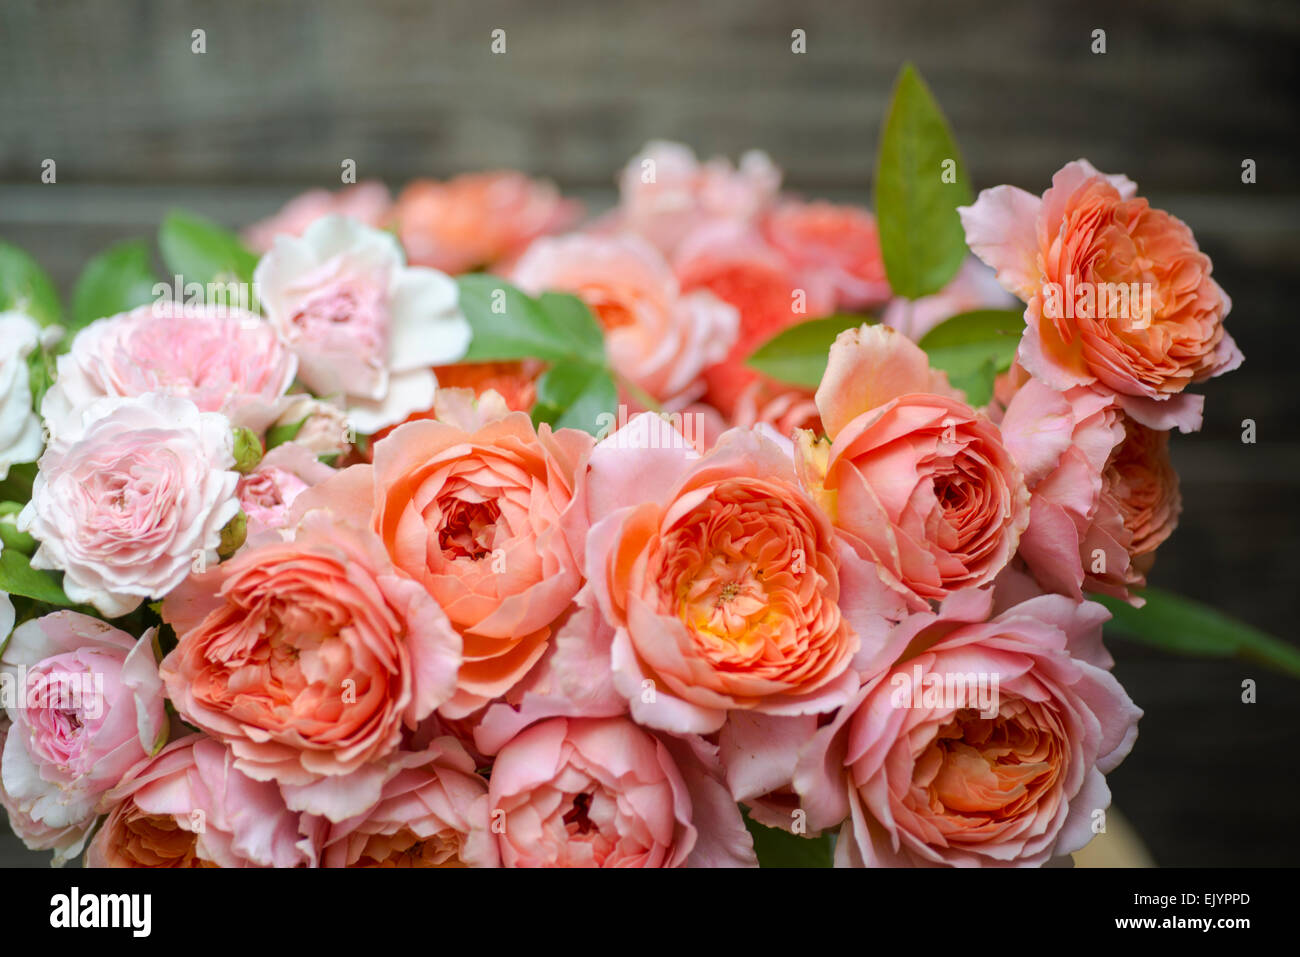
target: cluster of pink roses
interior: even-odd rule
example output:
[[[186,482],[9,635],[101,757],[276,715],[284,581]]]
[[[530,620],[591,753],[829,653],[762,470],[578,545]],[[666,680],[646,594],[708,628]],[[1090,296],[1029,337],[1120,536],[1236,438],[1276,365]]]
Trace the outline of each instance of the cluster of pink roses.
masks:
[[[31,566],[61,572],[67,597],[109,619],[160,622],[136,636],[82,611],[60,610],[19,624],[1,653],[0,801],[26,844],[98,866],[756,866],[746,819],[805,837],[836,830],[835,861],[845,866],[1038,865],[1083,847],[1110,798],[1104,777],[1132,748],[1140,712],[1111,674],[1093,591],[1131,600],[1181,508],[1165,429],[1198,427],[1201,401],[1185,389],[1242,361],[1222,324],[1229,305],[1187,228],[1081,160],[1066,166],[1041,198],[1004,185],[960,211],[971,248],[1028,307],[1018,358],[986,408],[973,408],[913,341],[952,313],[1005,301],[973,262],[938,297],[893,308],[873,219],[865,210],[782,197],[779,172],[763,154],[701,164],[682,146],[654,143],[623,170],[619,207],[578,233],[549,237],[575,214],[553,188],[510,172],[412,184],[395,202],[376,184],[302,197],[246,236],[259,250],[259,312],[215,306],[144,307],[95,322],[77,334],[40,409],[49,437],[20,527],[38,541]],[[461,363],[472,335],[448,273],[490,265],[529,292],[571,291],[596,315],[632,413],[600,437],[531,420],[539,363]],[[772,334],[811,317],[881,306],[885,322],[842,332],[815,393],[784,386],[743,365]],[[1152,312],[1139,323],[1048,314],[1043,285],[1065,280],[1154,285]],[[707,422],[689,434],[648,404]],[[59,694],[29,700],[33,681]]]

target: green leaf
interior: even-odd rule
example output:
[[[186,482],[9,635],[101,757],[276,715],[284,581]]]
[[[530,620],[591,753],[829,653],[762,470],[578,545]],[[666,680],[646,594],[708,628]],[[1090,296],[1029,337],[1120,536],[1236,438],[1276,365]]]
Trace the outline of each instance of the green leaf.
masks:
[[[605,366],[572,359],[559,361],[541,376],[537,384],[537,400],[533,410],[533,423],[547,422],[554,428],[573,428],[582,430],[594,435],[600,431],[602,414],[614,412],[618,399],[617,387]]]
[[[97,319],[118,314],[154,300],[153,288],[157,281],[151,264],[149,247],[142,239],[115,243],[91,259],[84,268],[74,287],[71,308],[71,325],[74,330],[81,328]]]
[[[565,338],[573,353],[596,365],[603,365],[605,361],[603,330],[587,305],[577,297],[566,293],[544,292],[536,301],[543,312]]]
[[[1294,677],[1300,677],[1300,647],[1272,636],[1201,603],[1154,588],[1147,588],[1138,592],[1147,602],[1140,610],[1117,599],[1096,595],[1090,597],[1106,606],[1114,617],[1108,626],[1136,641],[1172,652],[1187,655],[1220,658],[1237,657],[1261,663]]]
[[[489,274],[478,273],[458,276],[461,310],[472,328],[472,340],[463,362],[507,361],[531,358],[555,360],[584,355],[584,343],[573,339],[574,314],[571,308],[563,304],[549,312],[540,301],[525,294],[498,277]]]
[[[876,322],[870,315],[838,314],[833,316],[807,321],[783,330],[758,348],[746,362],[749,366],[775,379],[810,389],[817,389],[826,368],[829,350],[838,335],[845,330]]]
[[[977,406],[987,403],[991,397],[995,376],[1009,367],[1016,353],[1024,327],[1023,313],[1012,310],[978,310],[953,316],[922,337],[919,344],[928,354],[932,366],[948,373],[950,382],[965,391],[970,404]]]
[[[963,230],[955,207],[971,203],[972,194],[962,160],[945,119],[923,79],[909,62],[900,71],[882,133],[875,175],[875,207],[881,246],[889,283],[895,293],[913,300],[938,291],[955,275],[967,253]]]
[[[767,868],[829,868],[833,866],[833,847],[830,832],[812,838],[795,835],[780,829],[768,827],[752,820],[746,812],[744,816],[745,823],[753,839],[760,866]]]
[[[183,284],[196,283],[207,284],[251,283],[258,257],[246,248],[234,233],[208,220],[183,211],[171,211],[159,227],[158,242],[163,261],[169,271],[182,277]],[[230,303],[238,301],[228,289],[216,290],[216,301]],[[251,294],[246,302],[251,306]]]
[[[0,501],[9,501],[25,503],[30,500],[35,477],[39,468],[36,462],[13,465],[9,470],[8,474],[0,483]]]
[[[284,444],[293,440],[307,421],[307,417],[293,423],[273,425],[266,433],[266,442],[265,446],[268,451],[277,446]]]
[[[0,241],[0,311],[16,310],[26,313],[42,325],[48,326],[60,323],[61,309],[57,292],[50,278],[31,256],[15,246]]]
[[[32,568],[27,556],[16,550],[6,548],[0,555],[0,591],[23,596],[51,605],[70,606],[74,604],[65,594],[58,579],[46,571]]]
[[[28,533],[19,531],[16,524],[18,515],[24,507],[22,503],[11,501],[2,501],[0,505],[0,540],[3,544],[3,549],[13,549],[28,555],[32,554],[37,546],[35,539]]]

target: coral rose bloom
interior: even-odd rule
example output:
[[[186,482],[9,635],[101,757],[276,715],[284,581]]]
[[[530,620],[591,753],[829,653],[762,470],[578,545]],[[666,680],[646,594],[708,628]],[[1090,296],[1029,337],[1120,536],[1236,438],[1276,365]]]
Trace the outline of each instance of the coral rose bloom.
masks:
[[[400,868],[494,866],[497,860],[495,840],[489,833],[486,781],[475,773],[475,761],[454,738],[444,737],[434,740],[425,751],[403,753],[392,759],[391,776],[385,781],[379,801],[362,813],[332,826],[322,842],[322,866]]]
[[[1029,599],[985,623],[991,604],[990,593],[969,591],[948,599],[940,614],[918,613],[897,628],[912,654],[875,679],[815,737],[801,756],[795,779],[813,830],[845,822],[836,845],[837,865],[846,866],[1035,866],[1083,847],[1093,836],[1094,814],[1108,807],[1110,796],[1104,777],[1131,750],[1141,713],[1107,669],[1110,662],[1101,649],[1100,625],[1108,616],[1101,606],[1053,595]],[[972,692],[959,692],[952,676],[976,679]]]
[[[87,850],[86,866],[123,868],[290,867],[315,865],[316,850],[304,830],[302,816],[288,809],[275,783],[255,781],[236,770],[230,751],[215,740],[192,734],[169,745],[155,757],[137,768],[109,795],[113,807]]]
[[[800,445],[802,473],[859,553],[877,564],[882,578],[919,607],[956,589],[987,584],[1008,563],[1029,520],[1029,495],[1021,472],[1003,444],[997,426],[953,396],[944,376],[929,369],[925,354],[901,334],[881,325],[843,332],[832,347],[827,370],[817,393],[817,403],[831,443],[812,443],[807,433]]]
[[[1109,460],[1104,476],[1104,495],[1115,502],[1131,539],[1128,546],[1135,565],[1144,577],[1154,561],[1154,552],[1172,533],[1177,525],[1182,506],[1178,476],[1169,458],[1169,433],[1150,429],[1132,420],[1124,420],[1125,437]]]
[[[449,717],[463,717],[512,687],[544,653],[554,622],[565,613],[581,584],[579,558],[586,520],[580,502],[575,502],[575,478],[593,441],[588,434],[565,428],[553,433],[546,424],[535,430],[527,414],[517,412],[489,421],[472,421],[487,406],[480,404],[478,413],[460,408],[458,423],[430,420],[407,423],[374,446],[374,525],[394,563],[428,590],[464,638],[464,658],[455,699],[443,710]],[[504,410],[497,397],[495,414]]]
[[[448,181],[416,180],[402,191],[391,214],[403,245],[412,263],[455,274],[499,264],[518,255],[537,237],[567,228],[580,216],[581,208],[575,201],[563,199],[554,185],[545,180],[534,180],[516,171],[493,171],[460,175]]]
[[[671,269],[660,253],[645,240],[629,235],[608,237],[578,235],[538,241],[521,258],[512,275],[523,290],[535,294],[551,289],[574,293],[592,309],[605,330],[606,351],[613,367],[655,398],[679,407],[704,392],[700,376],[705,367],[724,358],[735,340],[739,321],[736,310],[705,290],[681,295]]]
[[[875,219],[865,209],[823,202],[784,201],[769,213],[761,227],[770,244],[787,258],[807,285],[826,289],[834,299],[836,307],[851,310],[868,309],[889,300],[891,292],[887,279]]]
[[[497,754],[490,781],[489,804],[494,818],[502,819],[498,843],[503,867],[682,867],[699,836],[692,822],[692,805],[685,781],[664,744],[625,718],[581,719],[555,718],[530,726]]]
[[[292,542],[269,538],[249,544],[235,557],[204,575],[194,576],[164,602],[163,613],[179,634],[179,643],[160,668],[171,699],[182,717],[231,746],[238,769],[258,780],[278,779],[292,803],[298,799],[293,788],[346,774],[392,751],[400,742],[403,726],[412,727],[451,695],[460,658],[460,639],[423,589],[395,571],[375,536],[338,520],[334,513],[320,509],[307,512]],[[324,812],[303,795],[301,807],[336,818],[356,812],[342,798],[360,798],[361,788],[351,788]]]
[[[594,514],[604,513],[587,538],[587,571],[604,616],[617,628],[611,651],[616,683],[638,722],[678,733],[708,733],[718,730],[731,708],[795,714],[830,710],[852,693],[857,681],[849,666],[861,643],[841,607],[841,596],[859,606],[869,605],[871,569],[846,566],[846,555],[828,520],[798,484],[788,452],[761,433],[736,430],[724,434],[703,458],[654,434],[630,448],[628,435],[668,426],[646,413],[606,440],[594,451],[589,479]]]
[[[999,282],[1026,302],[1027,329],[1019,350],[1020,361],[1032,374],[1058,390],[1095,383],[1117,394],[1128,413],[1150,427],[1192,430],[1199,426],[1202,399],[1181,394],[1189,384],[1229,371],[1241,363],[1242,355],[1222,326],[1231,301],[1211,276],[1211,264],[1184,223],[1136,196],[1136,185],[1125,177],[1104,175],[1081,159],[1060,169],[1041,199],[1009,185],[983,191],[972,206],[959,209],[970,248],[998,272]],[[1111,299],[1120,287],[1149,293],[1149,309]]]

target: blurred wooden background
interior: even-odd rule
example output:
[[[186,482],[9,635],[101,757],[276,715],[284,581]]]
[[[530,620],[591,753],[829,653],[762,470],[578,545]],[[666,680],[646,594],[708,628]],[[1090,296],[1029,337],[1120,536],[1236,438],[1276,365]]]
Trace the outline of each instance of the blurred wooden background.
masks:
[[[866,204],[881,114],[901,60],[915,60],[947,112],[977,187],[1009,181],[1038,193],[1062,163],[1080,156],[1136,179],[1147,196],[1190,223],[1235,303],[1228,323],[1248,359],[1240,371],[1209,384],[1205,429],[1173,441],[1186,499],[1182,527],[1162,552],[1152,582],[1199,597],[1276,634],[1296,640],[1300,476],[1295,289],[1300,251],[1300,157],[1296,105],[1300,5],[1291,0],[1228,4],[1219,0],[1065,3],[1030,0],[977,4],[923,0],[663,0],[614,4],[597,0],[399,2],[6,0],[0,8],[0,237],[30,250],[67,291],[86,258],[115,239],[151,235],[166,208],[181,204],[235,226],[250,222],[305,187],[337,185],[341,161],[355,159],[360,178],[382,178],[395,188],[411,177],[508,166],[546,175],[598,208],[611,202],[615,171],[649,138],[679,139],[706,155],[763,147],[786,171],[791,189]],[[1300,777],[1300,683],[1245,663],[1178,660],[1117,641],[1118,674],[1146,713],[1137,748],[1110,780],[1117,800],[1160,864],[1296,864],[1293,785]],[[0,863],[40,864],[5,836]],[[1239,701],[1244,678],[1259,682],[1258,704]],[[1258,444],[1239,441],[1244,418],[1257,421]],[[57,184],[39,182],[45,158],[57,160]],[[806,31],[807,53],[791,53],[791,30]],[[490,52],[492,30],[506,30],[506,54]],[[1241,163],[1256,160],[1258,183],[1241,183]],[[1094,29],[1106,30],[1106,54],[1091,53]],[[206,54],[190,52],[195,28],[205,30]]]

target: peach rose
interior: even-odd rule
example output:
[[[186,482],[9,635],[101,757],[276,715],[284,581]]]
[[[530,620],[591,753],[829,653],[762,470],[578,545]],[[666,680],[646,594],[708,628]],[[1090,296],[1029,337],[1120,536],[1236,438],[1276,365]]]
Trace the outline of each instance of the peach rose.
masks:
[[[469,406],[458,390],[441,390],[438,398],[440,420],[414,421],[399,428],[373,447],[374,526],[397,567],[423,585],[443,609],[465,641],[456,697],[442,709],[449,717],[463,717],[512,687],[544,653],[555,621],[564,614],[581,584],[579,557],[587,525],[582,502],[576,495],[576,482],[592,443],[590,435],[566,428],[553,433],[547,424],[535,430],[527,414],[507,411],[498,395]]]
[[[652,245],[630,234],[607,237],[576,235],[562,238],[541,240],[531,246],[515,267],[511,278],[524,290],[535,295],[550,289],[575,294],[591,308],[605,330],[605,348],[613,368],[658,400],[679,407],[702,394],[701,373],[706,366],[724,359],[736,338],[738,320],[736,310],[704,290],[681,295],[669,265]]]
[[[808,202],[786,200],[769,212],[761,224],[766,240],[798,271],[802,287],[824,289],[834,302],[834,308],[850,311],[870,309],[887,301],[891,293],[886,275],[875,219],[866,209],[822,201]]]
[[[348,787],[337,786],[336,780],[386,756],[400,744],[403,727],[412,728],[452,695],[461,658],[460,638],[422,587],[395,570],[375,535],[352,525],[352,516],[312,506],[341,485],[349,498],[358,494],[346,472],[301,495],[294,511],[303,513],[290,542],[268,535],[216,568],[190,579],[163,602],[163,618],[175,627],[179,642],[160,668],[173,704],[185,720],[229,745],[238,769],[256,780],[278,780],[291,807],[340,821],[374,801],[383,770],[347,778]]]
[[[341,215],[373,227],[381,226],[393,205],[387,187],[375,180],[351,185],[334,192],[323,189],[310,190],[292,199],[275,214],[251,225],[243,232],[243,238],[248,247],[259,254],[269,252],[277,235],[301,236],[315,221],[331,215]]]
[[[1101,647],[1101,624],[1109,616],[1101,606],[1050,594],[1023,602],[988,620],[993,598],[987,589],[950,595],[939,613],[920,612],[899,625],[897,639],[909,653],[887,672],[868,681],[856,698],[813,738],[800,755],[795,781],[812,832],[843,823],[835,848],[838,866],[1036,866],[1079,849],[1092,838],[1094,818],[1111,800],[1104,775],[1115,768],[1133,746],[1141,713],[1107,669],[1111,663]]]
[[[532,179],[516,171],[492,171],[462,175],[447,181],[419,180],[410,183],[399,196],[391,218],[412,263],[454,274],[500,265],[521,253],[535,238],[567,228],[581,216],[581,205],[561,197],[553,183]]]
[[[442,737],[419,752],[402,752],[389,760],[389,778],[384,782],[379,800],[363,812],[329,827],[322,840],[321,862],[323,867],[472,867],[495,866],[497,859],[496,841],[489,833],[486,781],[475,773],[474,759],[451,737]]]
[[[510,741],[497,755],[489,783],[489,802],[503,867],[617,867],[756,866],[751,841],[736,806],[716,781],[696,771],[694,789],[682,767],[700,763],[688,744],[662,741],[623,717],[604,718],[554,718],[536,723]]]
[[[1150,429],[1130,419],[1124,421],[1124,438],[1108,461],[1104,475],[1104,495],[1114,501],[1131,538],[1128,548],[1134,565],[1142,577],[1136,584],[1145,585],[1145,576],[1154,562],[1154,552],[1175,530],[1182,507],[1178,475],[1169,458],[1169,433]]]
[[[742,156],[738,167],[722,157],[701,164],[691,149],[680,143],[653,140],[628,162],[619,178],[620,203],[614,217],[616,226],[645,238],[665,254],[671,256],[680,241],[696,227],[709,222],[734,222],[753,225],[775,200],[781,183],[781,172],[764,152],[751,150]]]
[[[1001,424],[1005,445],[1022,470],[1031,493],[1030,522],[1021,538],[1019,553],[1038,582],[1045,588],[1082,601],[1084,591],[1098,591],[1127,600],[1129,586],[1139,583],[1141,577],[1130,564],[1132,534],[1125,527],[1116,497],[1105,488],[1108,465],[1125,437],[1125,418],[1111,395],[1084,385],[1060,393],[1031,378],[1011,397]]]
[[[889,594],[872,570],[837,539],[829,521],[799,485],[788,450],[760,431],[731,430],[704,456],[669,436],[669,426],[656,416],[644,413],[599,445],[592,455],[588,484],[593,525],[587,541],[587,571],[601,611],[615,629],[611,652],[615,683],[639,723],[677,733],[711,733],[719,729],[732,708],[794,715],[832,710],[854,692],[858,680],[851,666],[857,653],[873,651],[862,638],[881,617],[881,597]]]
[[[959,209],[970,248],[997,272],[1000,283],[1027,303],[1027,328],[1019,349],[1020,362],[1034,375],[1058,390],[1094,383],[1117,395],[1126,412],[1148,427],[1189,431],[1199,428],[1202,398],[1183,393],[1188,385],[1230,370],[1241,364],[1242,355],[1222,325],[1231,301],[1211,276],[1211,264],[1184,223],[1136,196],[1136,184],[1125,177],[1103,175],[1084,159],[1062,167],[1041,199],[1010,185],[982,191],[974,205]]]
[[[956,397],[943,373],[931,370],[923,350],[885,325],[844,331],[833,345],[816,400],[829,441],[815,442],[804,432],[799,445],[801,474],[860,555],[876,563],[882,578],[919,608],[957,589],[988,584],[1011,559],[1029,519],[1029,496],[1020,470],[1006,449],[996,426]]]
[[[100,868],[298,867],[316,865],[317,853],[301,815],[288,809],[275,783],[255,781],[238,771],[230,751],[214,739],[191,734],[166,746],[157,756],[135,768],[109,795],[111,810],[88,848],[85,866]]]

